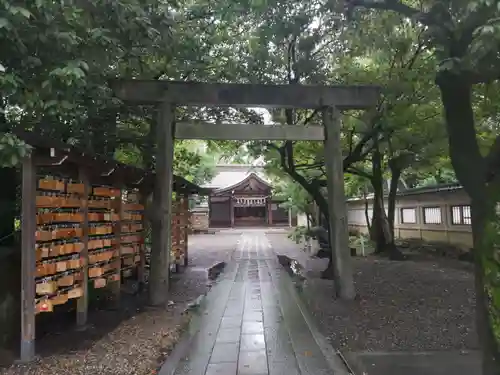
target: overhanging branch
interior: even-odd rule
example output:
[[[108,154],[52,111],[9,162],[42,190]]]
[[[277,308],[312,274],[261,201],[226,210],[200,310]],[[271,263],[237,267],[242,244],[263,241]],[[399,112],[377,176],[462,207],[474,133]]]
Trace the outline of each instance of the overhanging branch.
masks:
[[[353,9],[357,7],[362,7],[367,9],[371,9],[393,11],[397,13],[410,18],[419,16],[419,21],[426,25],[429,26],[433,24],[430,14],[426,13],[414,8],[407,5],[397,0],[350,0],[347,4],[348,9]]]
[[[380,130],[380,126],[376,125],[370,131],[365,134],[362,138],[356,145],[346,158],[344,158],[343,167],[344,171],[351,165],[357,162],[362,161],[367,154],[371,151],[372,147],[367,150],[365,148],[369,141],[379,134]]]
[[[356,175],[366,178],[370,180],[374,177],[373,176],[367,172],[361,169],[354,167],[350,166],[346,171],[347,172]]]
[[[498,175],[500,171],[500,137],[498,135],[485,158],[486,164],[486,171],[487,175],[485,177],[487,182],[493,181]]]

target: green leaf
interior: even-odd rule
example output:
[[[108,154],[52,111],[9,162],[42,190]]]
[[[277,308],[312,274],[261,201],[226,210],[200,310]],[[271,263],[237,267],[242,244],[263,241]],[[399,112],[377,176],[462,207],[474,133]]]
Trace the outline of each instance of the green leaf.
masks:
[[[482,28],[482,33],[487,34],[493,34],[495,32],[495,28],[494,27],[490,25],[487,25]]]
[[[18,8],[20,14],[21,13],[25,18],[29,19],[32,15],[30,11],[25,8],[21,7]]]
[[[49,100],[49,101],[45,103],[45,107],[47,108],[52,107],[57,105],[58,101],[54,100]]]
[[[7,28],[8,27],[10,23],[9,22],[6,18],[1,18],[0,16],[0,29],[5,28]]]
[[[88,72],[89,71],[89,67],[87,63],[85,61],[81,61],[80,64],[81,68],[86,71]]]

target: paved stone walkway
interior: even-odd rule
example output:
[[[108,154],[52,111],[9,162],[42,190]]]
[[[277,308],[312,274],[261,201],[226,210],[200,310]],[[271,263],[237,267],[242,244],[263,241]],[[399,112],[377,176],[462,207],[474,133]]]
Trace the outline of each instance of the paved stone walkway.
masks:
[[[227,266],[222,278],[210,291],[203,307],[203,311],[197,323],[196,333],[190,345],[189,354],[181,360],[173,373],[177,375],[310,375],[347,374],[340,360],[326,343],[322,341],[303,308],[295,293],[293,284],[289,276],[279,264],[264,231],[250,231],[242,233],[231,263]],[[162,369],[160,375],[170,375],[166,369]]]

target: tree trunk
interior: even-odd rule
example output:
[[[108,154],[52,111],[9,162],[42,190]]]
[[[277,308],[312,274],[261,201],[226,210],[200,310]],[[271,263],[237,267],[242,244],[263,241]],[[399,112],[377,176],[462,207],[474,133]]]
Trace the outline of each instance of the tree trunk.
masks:
[[[395,168],[391,168],[391,176],[390,187],[388,197],[388,218],[389,226],[391,233],[392,240],[394,241],[394,233],[395,217],[396,199],[399,182],[401,174],[401,169]]]
[[[472,106],[472,89],[471,84],[461,77],[444,72],[438,75],[436,82],[440,88],[449,140],[449,145],[451,160],[457,177],[471,199],[472,232],[473,237],[475,272],[476,310],[476,323],[483,356],[483,375],[500,375],[500,357],[498,344],[494,331],[493,322],[498,323],[500,301],[494,297],[500,295],[500,288],[497,283],[487,279],[486,275],[498,275],[500,267],[494,256],[500,242],[498,230],[499,220],[495,214],[497,199],[495,195],[489,194],[486,179],[486,164],[480,152],[476,136],[474,117]],[[492,297],[491,304],[488,290]]]
[[[471,201],[471,208],[474,254],[476,303],[476,325],[483,352],[483,375],[500,375],[500,359],[499,346],[494,331],[493,322],[499,323],[500,316],[500,300],[497,276],[486,276],[486,274],[493,275],[498,275],[499,265],[494,256],[500,243],[500,235],[498,231],[500,221],[495,212],[496,199],[485,199],[486,193],[481,199],[476,199]]]
[[[400,251],[395,245],[393,233],[390,227],[390,223],[385,210],[384,199],[384,191],[383,186],[384,182],[382,166],[382,157],[377,144],[372,154],[372,175],[371,182],[374,190],[373,209],[373,214],[371,230],[371,238],[376,244],[375,252],[379,254],[384,253],[388,254],[391,260],[400,260],[404,259],[404,255]]]
[[[369,202],[367,196],[366,187],[363,192],[364,199],[364,203],[365,211],[364,209],[365,218],[369,234],[370,232],[371,234],[371,223],[369,215]]]

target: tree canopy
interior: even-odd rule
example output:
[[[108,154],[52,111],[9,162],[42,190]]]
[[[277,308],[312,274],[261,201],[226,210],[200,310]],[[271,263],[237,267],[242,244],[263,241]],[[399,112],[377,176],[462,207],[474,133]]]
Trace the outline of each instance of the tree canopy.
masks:
[[[500,242],[499,223],[495,209],[499,196],[500,137],[498,131],[500,60],[500,8],[495,0],[466,0],[349,0],[345,2],[314,0],[256,0],[239,2],[198,0],[158,1],[24,1],[0,0],[0,133],[0,162],[3,181],[12,180],[12,168],[30,149],[8,132],[15,128],[29,129],[144,168],[154,168],[156,112],[151,106],[129,106],[115,98],[107,82],[114,78],[130,78],[298,84],[344,84],[375,83],[382,87],[382,96],[373,110],[343,112],[342,141],[346,190],[353,196],[373,191],[375,198],[372,234],[383,251],[394,247],[394,205],[386,212],[382,199],[387,180],[390,198],[403,179],[408,187],[459,180],[471,198],[476,269],[480,335],[485,348],[484,374],[498,374],[500,309],[498,246]],[[323,144],[316,142],[243,142],[247,154],[241,152],[242,142],[177,141],[175,151],[175,172],[199,184],[213,176],[213,167],[219,159],[248,162],[248,156],[263,159],[269,172],[279,181],[276,193],[286,198],[292,208],[309,213],[311,201],[318,205],[324,217],[328,217]],[[262,111],[247,109],[178,107],[176,115],[178,120],[264,122]],[[275,109],[268,112],[274,122],[286,124],[307,124],[321,121],[316,111]],[[11,216],[16,185],[2,186],[2,197]],[[12,229],[13,221],[5,214],[7,224],[0,225],[0,237]]]

